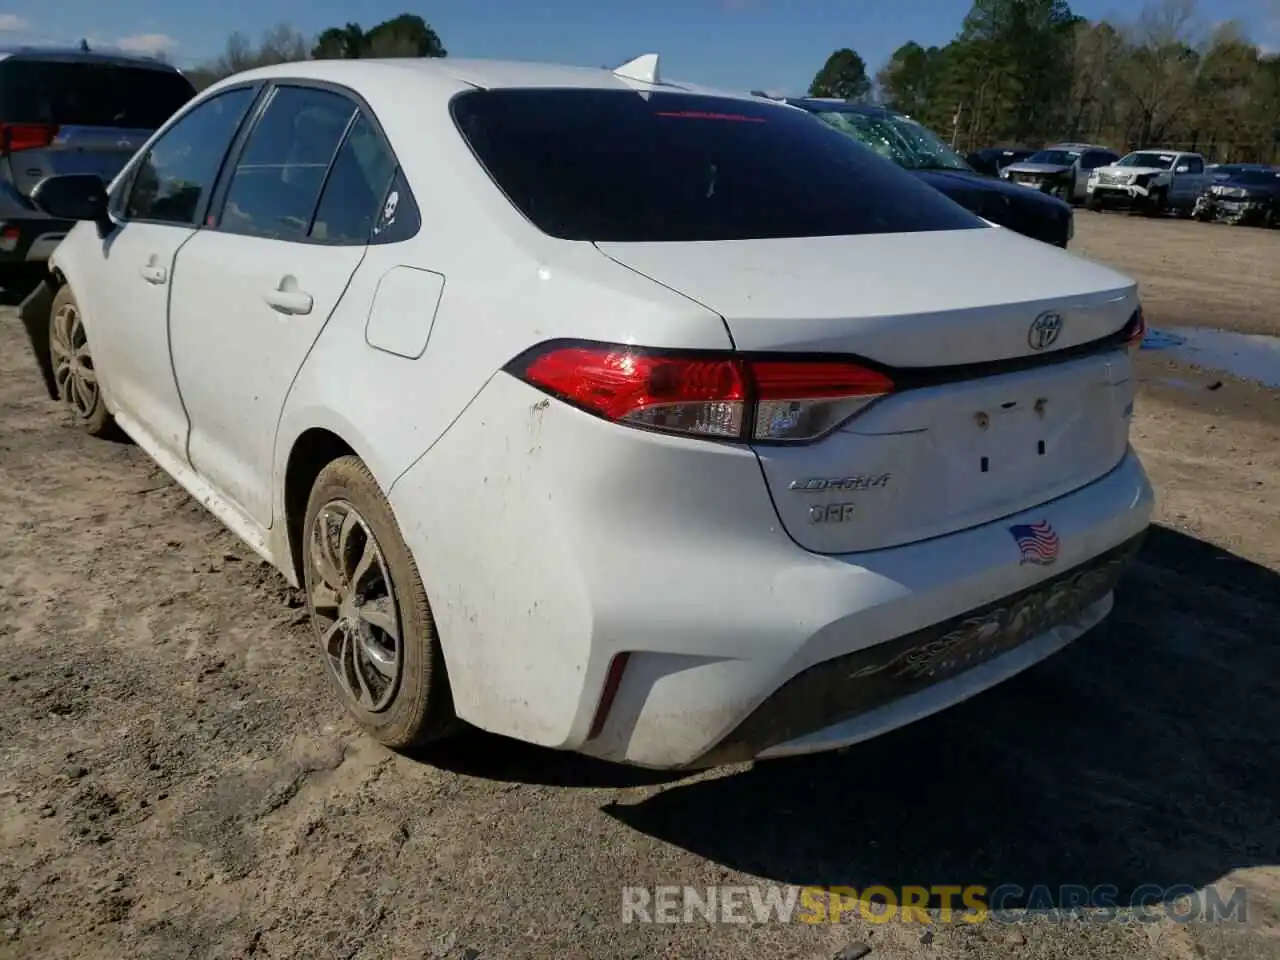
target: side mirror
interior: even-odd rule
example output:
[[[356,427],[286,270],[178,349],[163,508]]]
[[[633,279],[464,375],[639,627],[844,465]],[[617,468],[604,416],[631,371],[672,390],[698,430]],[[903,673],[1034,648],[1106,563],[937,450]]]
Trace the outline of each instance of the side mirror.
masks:
[[[111,224],[108,215],[108,197],[104,181],[96,174],[66,174],[46,177],[35,186],[30,197],[37,208],[54,219],[93,222],[99,226],[99,233],[105,235]]]
[[[1188,173],[1191,168],[1187,165],[1180,165],[1176,167],[1175,173]]]

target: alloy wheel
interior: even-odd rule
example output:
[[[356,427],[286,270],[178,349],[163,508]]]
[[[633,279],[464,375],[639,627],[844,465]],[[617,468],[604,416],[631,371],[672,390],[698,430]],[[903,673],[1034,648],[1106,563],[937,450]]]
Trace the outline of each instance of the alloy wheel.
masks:
[[[68,303],[61,306],[53,318],[50,334],[50,353],[55,382],[59,393],[80,419],[89,419],[99,404],[99,386],[83,323],[77,305]]]
[[[311,611],[330,670],[343,692],[361,709],[373,713],[385,710],[396,697],[403,661],[400,618],[393,585],[384,556],[367,522],[350,502],[333,499],[320,508],[315,518],[307,554],[311,572],[309,601]]]

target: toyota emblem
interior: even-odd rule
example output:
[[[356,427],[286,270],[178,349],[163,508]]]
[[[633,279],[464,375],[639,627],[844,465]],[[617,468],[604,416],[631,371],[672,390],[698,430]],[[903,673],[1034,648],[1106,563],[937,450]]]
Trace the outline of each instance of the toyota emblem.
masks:
[[[1028,336],[1029,347],[1034,351],[1042,351],[1053,345],[1057,340],[1063,328],[1063,320],[1060,314],[1051,311],[1042,313],[1034,320],[1029,329]]]

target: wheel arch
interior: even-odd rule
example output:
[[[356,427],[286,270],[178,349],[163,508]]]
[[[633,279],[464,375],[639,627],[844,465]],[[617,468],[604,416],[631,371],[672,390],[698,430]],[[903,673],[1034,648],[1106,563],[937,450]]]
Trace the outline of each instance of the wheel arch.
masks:
[[[35,360],[50,399],[59,399],[53,372],[49,340],[50,314],[54,299],[61,288],[67,284],[66,277],[60,268],[50,262],[49,272],[37,287],[19,305],[18,316],[26,331]]]
[[[316,478],[326,465],[343,456],[355,455],[365,464],[384,493],[388,494],[396,475],[374,452],[374,447],[360,430],[344,418],[330,410],[312,408],[297,411],[280,426],[277,475],[280,479],[276,504],[277,552],[283,562],[279,565],[295,578],[298,585],[302,584],[302,537],[308,499]]]
[[[355,450],[341,435],[323,427],[309,427],[294,440],[285,463],[282,494],[283,502],[283,525],[291,570],[299,585],[303,583],[302,545],[307,503],[316,479],[325,466],[343,456],[358,455]]]

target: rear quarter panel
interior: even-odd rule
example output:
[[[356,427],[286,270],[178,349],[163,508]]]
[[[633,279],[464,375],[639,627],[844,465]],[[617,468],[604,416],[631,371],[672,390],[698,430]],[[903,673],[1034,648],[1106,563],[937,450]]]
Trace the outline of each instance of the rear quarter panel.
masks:
[[[509,361],[538,342],[562,337],[643,342],[674,347],[722,349],[732,346],[722,320],[702,306],[610,261],[591,244],[553,240],[540,233],[519,215],[478,164],[448,115],[447,100],[466,86],[413,71],[410,82],[421,87],[422,96],[406,96],[401,70],[388,66],[385,81],[362,84],[360,91],[377,117],[395,151],[421,213],[422,227],[415,237],[399,244],[373,245],[304,364],[284,404],[275,444],[276,505],[282,507],[284,470],[296,439],[308,428],[322,426],[338,434],[362,456],[384,491],[441,437],[493,375]],[[370,346],[369,313],[382,278],[400,265],[431,271],[445,278],[438,304],[422,302],[416,315],[392,324],[400,331],[419,323],[427,346],[416,360]]]

